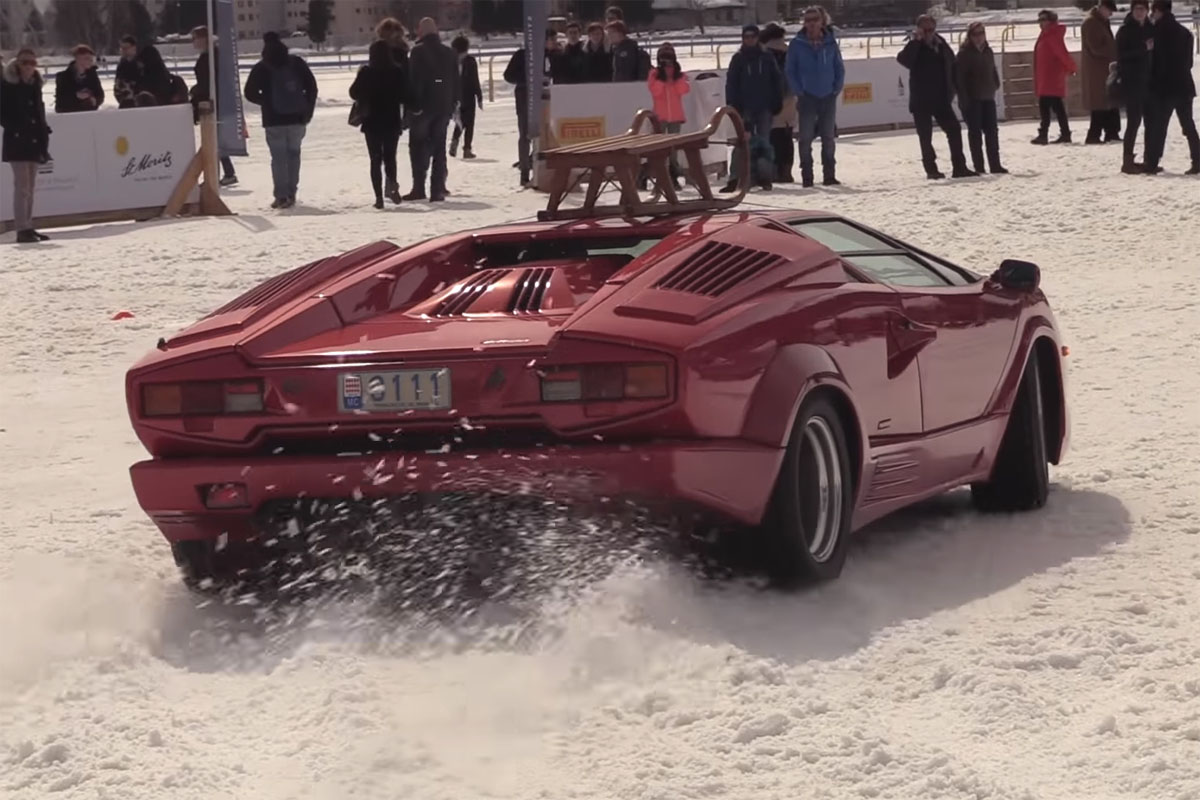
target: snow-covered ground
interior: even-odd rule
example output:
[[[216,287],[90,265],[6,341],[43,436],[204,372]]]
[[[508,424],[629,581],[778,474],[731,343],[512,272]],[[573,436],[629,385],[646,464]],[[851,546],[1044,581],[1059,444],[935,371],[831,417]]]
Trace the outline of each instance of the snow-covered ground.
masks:
[[[844,137],[839,144],[841,189],[805,191],[794,185],[751,197],[751,206],[823,208],[855,217],[985,272],[1008,256],[1038,261],[1068,343],[1074,443],[1043,512],[1012,517],[978,517],[957,494],[875,527],[858,540],[840,582],[787,596],[700,582],[667,560],[622,566],[571,601],[550,601],[518,643],[448,644],[414,650],[405,619],[349,607],[331,609],[321,625],[255,624],[243,611],[198,603],[180,586],[165,545],[135,504],[125,468],[144,456],[126,421],[122,374],[154,342],[280,269],[384,236],[404,245],[434,234],[532,216],[545,197],[515,187],[515,115],[507,96],[481,113],[476,162],[452,162],[450,201],[373,210],[361,137],[345,125],[345,108],[321,107],[306,139],[299,207],[270,212],[269,169],[257,125],[238,187],[226,194],[237,217],[64,229],[40,247],[0,247],[0,583],[0,795],[8,800],[119,798],[123,800],[485,798],[927,798],[1039,800],[1200,799],[1200,450],[1198,182],[1185,176],[1186,150],[1174,131],[1161,178],[1120,176],[1118,146],[1032,148],[1029,122],[1001,128],[1009,177],[933,183],[923,178],[912,132]],[[344,95],[346,77],[320,76],[328,97]],[[110,321],[123,308],[135,319]]]

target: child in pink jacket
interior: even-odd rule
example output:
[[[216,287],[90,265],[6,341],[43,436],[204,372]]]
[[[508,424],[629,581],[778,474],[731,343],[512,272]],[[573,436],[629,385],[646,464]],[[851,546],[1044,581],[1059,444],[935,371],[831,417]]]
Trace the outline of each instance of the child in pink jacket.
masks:
[[[664,124],[667,133],[679,133],[686,118],[682,99],[690,90],[690,84],[686,75],[682,72],[673,47],[669,44],[663,44],[657,52],[658,67],[650,71],[647,82],[653,101],[653,107],[656,115]],[[672,153],[671,164],[671,175],[677,186],[679,171],[674,153]]]

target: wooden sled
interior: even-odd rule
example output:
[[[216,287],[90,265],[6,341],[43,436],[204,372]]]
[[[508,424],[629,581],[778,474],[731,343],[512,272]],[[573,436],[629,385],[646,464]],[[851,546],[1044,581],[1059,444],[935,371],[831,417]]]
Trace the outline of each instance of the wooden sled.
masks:
[[[639,110],[626,134],[551,149],[539,153],[551,175],[548,205],[537,217],[541,220],[560,220],[606,217],[633,217],[716,211],[732,208],[741,202],[749,189],[750,177],[749,143],[741,117],[734,109],[725,106],[716,110],[705,128],[694,133],[663,134],[663,125],[653,112],[645,109]],[[737,191],[724,197],[714,196],[701,160],[700,150],[706,148],[727,116],[734,127],[735,137],[727,143],[733,147],[734,172],[738,179]],[[669,156],[677,149],[686,160],[685,175],[701,197],[682,201],[670,177]],[[566,196],[585,178],[589,184],[581,208],[559,208]],[[619,188],[620,200],[615,204],[597,206],[601,192],[608,184]],[[639,173],[646,176],[651,189],[649,198],[644,198],[638,188]],[[645,121],[650,121],[653,133],[641,133]],[[572,183],[572,171],[581,169],[583,173]]]

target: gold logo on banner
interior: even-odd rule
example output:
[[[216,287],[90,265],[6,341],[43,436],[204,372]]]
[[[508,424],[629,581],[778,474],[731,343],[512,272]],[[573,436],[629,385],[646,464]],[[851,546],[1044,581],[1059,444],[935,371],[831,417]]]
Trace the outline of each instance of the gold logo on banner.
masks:
[[[601,138],[606,135],[606,122],[604,116],[594,117],[565,118],[558,121],[558,139],[561,144],[579,143]]]
[[[115,141],[115,149],[118,155],[125,156],[129,150],[129,143],[126,137],[119,135]]]
[[[843,104],[868,104],[873,102],[873,85],[870,83],[860,83],[856,84],[845,84],[843,91]]]

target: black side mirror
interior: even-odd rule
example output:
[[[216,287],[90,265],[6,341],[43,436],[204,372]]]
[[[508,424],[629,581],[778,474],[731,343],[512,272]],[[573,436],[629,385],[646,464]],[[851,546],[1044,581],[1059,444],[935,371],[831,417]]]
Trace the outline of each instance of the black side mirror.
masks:
[[[1005,259],[990,278],[1004,288],[1016,291],[1032,293],[1037,290],[1040,284],[1040,268],[1032,262],[1012,259]]]

